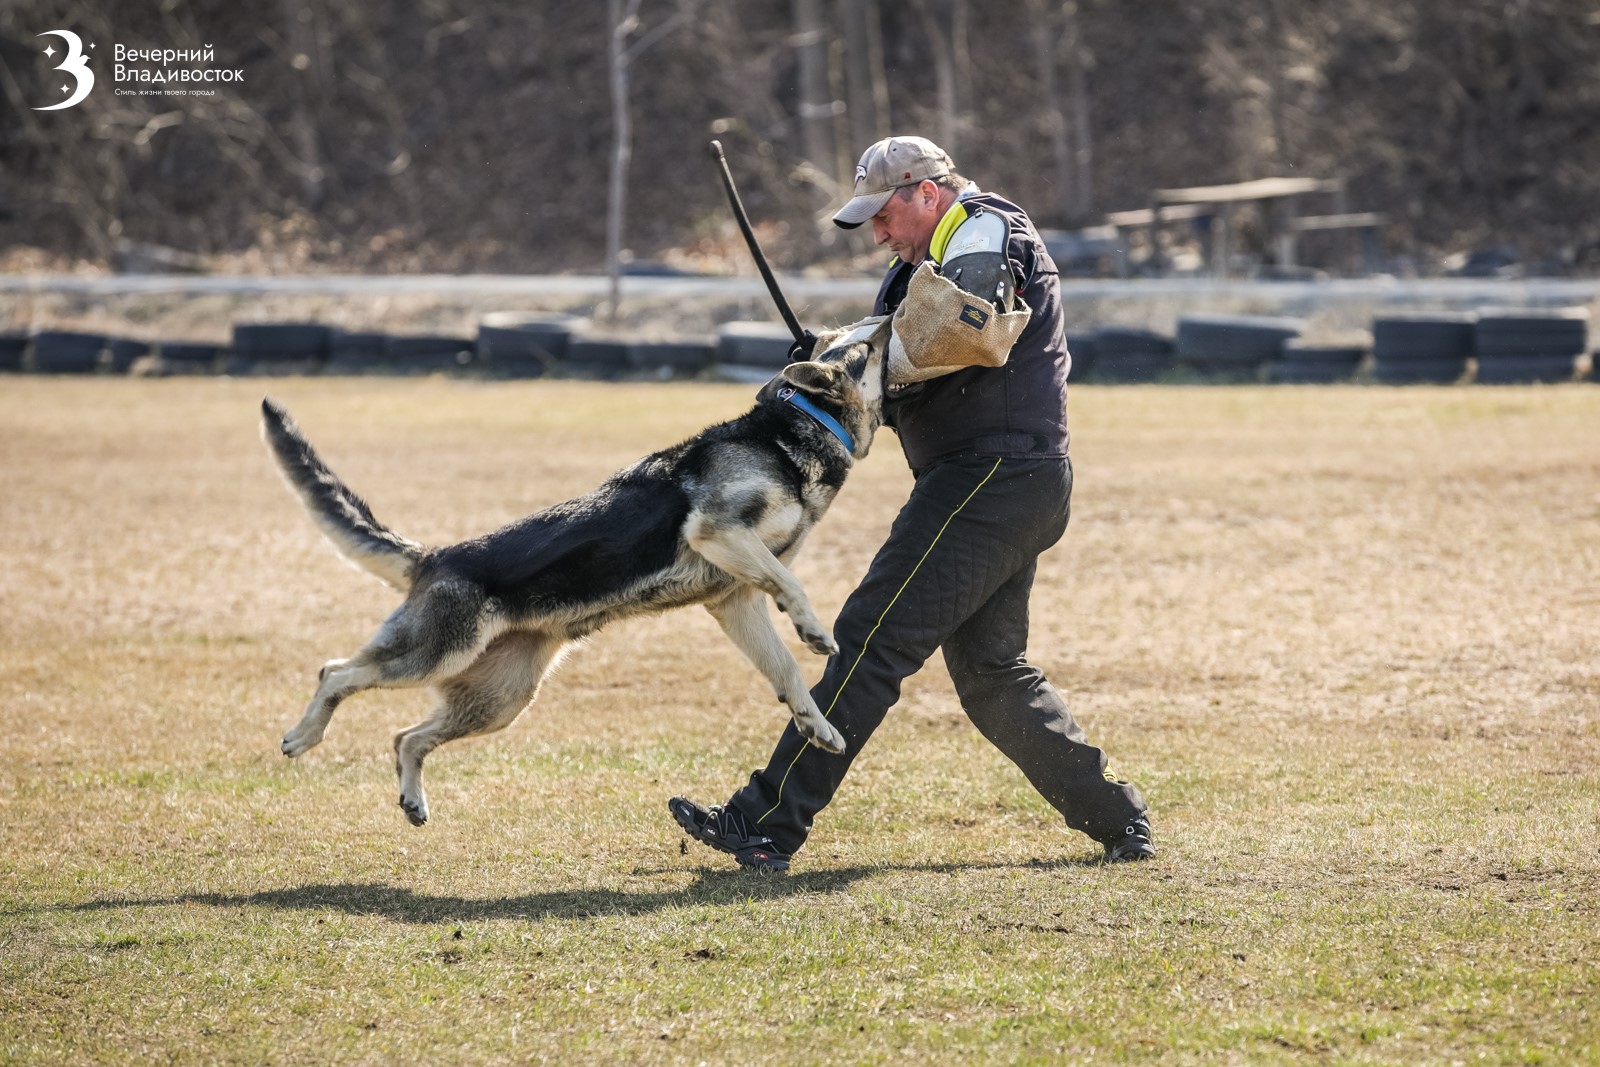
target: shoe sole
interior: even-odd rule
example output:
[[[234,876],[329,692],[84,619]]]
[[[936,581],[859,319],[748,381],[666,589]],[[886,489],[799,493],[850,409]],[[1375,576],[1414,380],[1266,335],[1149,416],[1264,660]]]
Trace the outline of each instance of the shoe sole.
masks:
[[[1157,854],[1153,845],[1141,844],[1124,846],[1107,854],[1102,861],[1107,864],[1140,862],[1154,859]]]
[[[669,809],[675,821],[690,838],[707,847],[733,857],[741,868],[753,870],[781,872],[789,869],[789,861],[776,853],[753,849],[734,850],[705,838],[700,833],[687,802],[682,806],[669,800]]]

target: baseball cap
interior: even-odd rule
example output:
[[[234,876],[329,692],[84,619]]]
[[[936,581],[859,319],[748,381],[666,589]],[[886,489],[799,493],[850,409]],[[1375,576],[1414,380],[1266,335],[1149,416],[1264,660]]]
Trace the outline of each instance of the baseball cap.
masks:
[[[917,136],[894,136],[876,142],[863,153],[855,170],[854,197],[832,217],[835,224],[846,229],[858,227],[879,212],[898,188],[951,173],[954,168],[950,156],[931,141]]]

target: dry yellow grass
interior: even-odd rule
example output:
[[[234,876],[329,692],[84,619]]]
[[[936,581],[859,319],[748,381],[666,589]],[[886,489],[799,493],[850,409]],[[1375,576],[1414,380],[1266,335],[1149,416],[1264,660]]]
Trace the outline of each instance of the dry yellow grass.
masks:
[[[419,693],[371,693],[342,707],[326,744],[293,764],[276,754],[324,659],[353,650],[394,602],[392,593],[335,560],[280,483],[256,437],[256,400],[270,386],[335,466],[398,530],[432,543],[478,532],[586,488],[627,461],[743,409],[749,387],[411,381],[75,381],[11,378],[0,383],[0,1020],[0,1059],[9,1062],[1151,1062],[1600,1062],[1600,665],[1600,389],[1079,389],[1072,396],[1078,488],[1071,532],[1040,566],[1032,652],[1153,805],[1163,858],[1135,868],[1105,869],[965,722],[937,663],[913,680],[787,879],[743,875],[701,848],[684,854],[662,803],[674,791],[720,801],[766,754],[784,714],[702,611],[628,624],[600,635],[547,685],[536,708],[501,736],[451,745],[430,761],[434,823],[413,831],[396,808],[388,738],[427,711]],[[826,616],[860,575],[910,481],[887,433],[809,544],[797,570]]]

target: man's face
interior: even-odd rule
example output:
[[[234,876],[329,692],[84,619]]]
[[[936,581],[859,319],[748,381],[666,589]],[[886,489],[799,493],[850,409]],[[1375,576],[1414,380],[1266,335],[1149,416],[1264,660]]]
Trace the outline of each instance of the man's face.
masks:
[[[925,258],[940,217],[938,209],[938,187],[931,181],[923,181],[910,189],[908,198],[903,190],[898,190],[871,220],[876,244],[888,246],[902,262],[916,264]]]

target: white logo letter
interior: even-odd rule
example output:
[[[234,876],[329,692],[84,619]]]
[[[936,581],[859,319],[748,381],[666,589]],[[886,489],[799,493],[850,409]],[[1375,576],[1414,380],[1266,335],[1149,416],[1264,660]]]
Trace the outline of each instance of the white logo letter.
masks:
[[[82,101],[92,89],[94,84],[94,75],[87,65],[87,59],[83,53],[80,38],[70,30],[47,31],[39,36],[51,34],[61,37],[68,45],[68,52],[62,63],[53,68],[71,74],[75,80],[76,89],[68,99],[60,103],[45,107],[34,108],[34,110],[57,110],[71,107]]]

